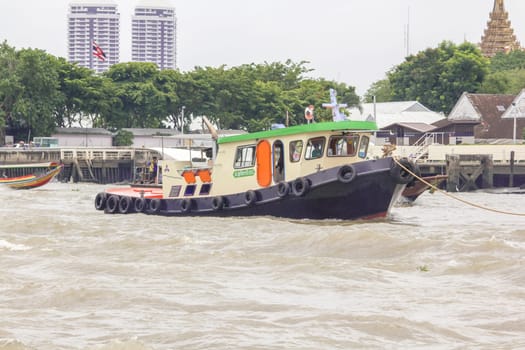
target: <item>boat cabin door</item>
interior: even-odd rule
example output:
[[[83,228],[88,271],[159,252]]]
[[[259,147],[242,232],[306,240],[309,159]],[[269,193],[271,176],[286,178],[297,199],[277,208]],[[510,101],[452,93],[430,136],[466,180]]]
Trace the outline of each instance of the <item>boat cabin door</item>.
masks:
[[[285,159],[284,146],[282,142],[278,140],[273,143],[273,180],[275,184],[276,184],[284,180],[285,176],[284,171],[285,163]]]
[[[284,180],[284,166],[285,162],[284,155],[284,146],[282,142],[278,140],[271,145],[267,140],[262,140],[257,145],[256,153],[257,165],[257,181],[260,187],[267,187],[271,185],[273,177],[274,184]]]
[[[271,145],[267,140],[263,140],[258,143],[256,148],[257,180],[259,186],[263,187],[267,187],[271,185],[272,177],[272,158]]]

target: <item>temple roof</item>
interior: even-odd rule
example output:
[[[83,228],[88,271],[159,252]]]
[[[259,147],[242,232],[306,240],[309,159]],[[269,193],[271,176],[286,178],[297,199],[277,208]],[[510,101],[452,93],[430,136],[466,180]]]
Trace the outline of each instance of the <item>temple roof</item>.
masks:
[[[499,52],[509,52],[515,50],[520,50],[521,46],[515,35],[510,22],[508,13],[505,9],[504,4],[504,0],[495,0],[493,10],[490,14],[490,18],[481,40],[480,48],[484,56],[488,57],[492,57]]]

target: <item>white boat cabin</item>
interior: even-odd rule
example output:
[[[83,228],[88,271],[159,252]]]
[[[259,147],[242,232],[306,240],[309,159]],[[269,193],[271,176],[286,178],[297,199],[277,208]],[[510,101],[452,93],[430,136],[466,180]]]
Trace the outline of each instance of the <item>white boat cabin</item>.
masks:
[[[212,154],[214,155],[205,166],[192,166],[191,161],[161,160],[159,165],[162,176],[163,198],[200,197],[224,195],[273,186],[284,181],[292,181],[299,177],[334,167],[361,161],[367,159],[371,140],[377,124],[367,121],[342,121],[309,124],[248,134],[219,138]]]

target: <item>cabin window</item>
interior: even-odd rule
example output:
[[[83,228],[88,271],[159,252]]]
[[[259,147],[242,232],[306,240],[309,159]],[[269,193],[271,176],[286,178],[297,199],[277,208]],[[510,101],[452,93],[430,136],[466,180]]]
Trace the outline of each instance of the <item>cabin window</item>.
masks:
[[[305,158],[308,159],[317,159],[322,157],[324,151],[325,139],[324,137],[316,137],[318,138],[313,138],[308,140],[306,148]]]
[[[338,135],[336,136],[332,136],[329,141],[328,150],[328,157],[355,156],[359,140],[359,135]]]
[[[204,183],[206,184],[202,184],[199,194],[200,195],[208,195],[210,193],[212,185],[211,183]]]
[[[361,141],[358,154],[359,157],[364,159],[366,158],[370,140],[368,136],[363,136],[361,139]]]
[[[238,147],[236,153],[234,164],[234,168],[241,168],[254,167],[255,165],[255,147],[256,146],[252,145],[250,146],[246,146]]]
[[[295,141],[291,141],[289,145],[290,157],[290,162],[296,162],[300,161],[303,147],[303,141],[301,140],[297,140]]]
[[[196,186],[197,185],[192,184],[191,185],[187,185],[184,192],[184,196],[193,196],[195,194]]]
[[[169,197],[178,197],[180,193],[181,189],[181,186],[179,185],[175,185],[177,186],[172,186],[170,190]]]

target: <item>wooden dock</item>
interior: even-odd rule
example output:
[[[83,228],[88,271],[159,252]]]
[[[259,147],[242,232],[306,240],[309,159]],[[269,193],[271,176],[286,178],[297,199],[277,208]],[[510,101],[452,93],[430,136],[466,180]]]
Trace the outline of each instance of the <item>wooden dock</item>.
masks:
[[[448,175],[448,180],[443,184],[448,192],[464,192],[482,189],[525,186],[525,144],[505,145],[445,145],[435,144],[429,146],[424,157],[417,160],[422,176],[428,176],[440,174]],[[394,155],[409,158],[417,151],[417,147],[401,146],[396,149]],[[373,150],[374,154],[378,154],[378,150]]]
[[[64,182],[88,182],[104,184],[126,182],[130,182],[136,177],[136,168],[144,168],[153,157],[159,155],[156,151],[148,149],[120,148],[32,148],[26,149],[0,148],[0,164],[13,167],[5,169],[7,176],[19,176],[33,173],[40,168],[39,164],[47,162],[61,162],[65,165],[57,180]],[[35,167],[16,167],[22,164],[35,164]]]

